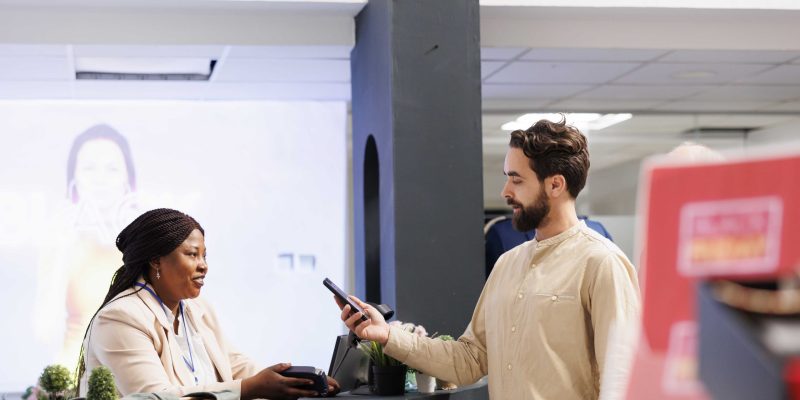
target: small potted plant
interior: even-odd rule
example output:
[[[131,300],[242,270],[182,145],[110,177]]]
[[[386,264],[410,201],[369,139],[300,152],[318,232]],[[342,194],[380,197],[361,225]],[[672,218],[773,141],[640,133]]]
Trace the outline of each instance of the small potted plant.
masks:
[[[406,366],[399,361],[384,353],[382,345],[374,341],[364,341],[359,344],[359,348],[367,354],[371,361],[370,374],[370,390],[374,393],[381,396],[386,395],[402,395],[405,391]]]
[[[86,396],[86,400],[116,400],[119,398],[113,375],[107,367],[103,366],[100,366],[93,369],[88,380],[88,391]]]
[[[39,379],[39,387],[41,389],[37,395],[38,398],[44,398],[50,400],[65,400],[71,396],[72,380],[69,370],[65,367],[60,365],[50,365],[44,369]]]

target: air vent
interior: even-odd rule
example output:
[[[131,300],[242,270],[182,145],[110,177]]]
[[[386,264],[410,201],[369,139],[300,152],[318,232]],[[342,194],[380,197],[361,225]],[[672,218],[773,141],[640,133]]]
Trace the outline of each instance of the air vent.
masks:
[[[76,79],[81,80],[136,80],[159,81],[208,81],[216,64],[216,60],[200,58],[89,58],[77,58],[75,62],[76,74]]]

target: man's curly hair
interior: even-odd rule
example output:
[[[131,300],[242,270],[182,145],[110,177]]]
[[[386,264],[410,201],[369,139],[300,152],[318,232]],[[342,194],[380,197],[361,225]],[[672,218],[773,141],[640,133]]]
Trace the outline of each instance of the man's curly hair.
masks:
[[[549,177],[556,175],[561,175],[565,178],[569,192],[573,198],[576,198],[585,185],[590,164],[586,137],[576,128],[567,124],[564,116],[558,123],[542,119],[526,130],[516,130],[511,133],[509,147],[522,149],[524,153],[529,159],[531,169],[535,172],[540,182]]]

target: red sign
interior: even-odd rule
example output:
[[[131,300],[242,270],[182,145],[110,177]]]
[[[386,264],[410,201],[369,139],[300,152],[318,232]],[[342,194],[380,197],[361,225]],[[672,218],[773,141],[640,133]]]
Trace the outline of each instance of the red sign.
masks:
[[[779,276],[791,275],[800,263],[800,246],[792,245],[800,240],[800,229],[793,225],[800,221],[800,154],[752,158],[693,165],[654,161],[645,165],[642,177],[639,208],[642,227],[639,233],[640,276],[643,295],[643,332],[633,368],[628,393],[628,399],[703,399],[708,398],[697,378],[696,329],[694,314],[694,279],[713,277],[734,278],[738,280],[774,279]]]

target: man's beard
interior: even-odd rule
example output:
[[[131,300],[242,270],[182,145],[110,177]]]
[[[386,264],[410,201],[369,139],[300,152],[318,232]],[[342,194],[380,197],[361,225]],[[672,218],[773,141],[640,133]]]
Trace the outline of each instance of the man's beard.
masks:
[[[543,187],[533,204],[524,207],[519,203],[514,202],[510,199],[507,200],[507,204],[512,205],[516,205],[521,207],[517,213],[512,216],[512,225],[516,231],[525,232],[538,228],[546,218],[550,210],[550,205],[546,194]]]

